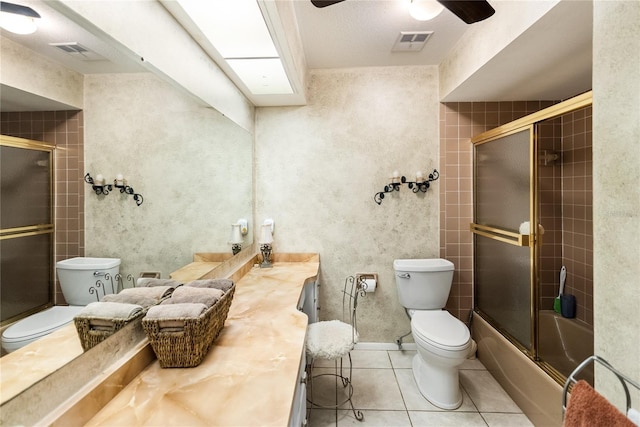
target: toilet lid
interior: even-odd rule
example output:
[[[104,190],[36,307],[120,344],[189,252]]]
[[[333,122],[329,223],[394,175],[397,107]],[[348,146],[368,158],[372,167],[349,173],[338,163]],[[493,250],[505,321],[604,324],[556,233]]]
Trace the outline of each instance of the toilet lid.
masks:
[[[423,340],[427,341],[434,346],[443,349],[455,350],[467,346],[470,339],[470,333],[465,324],[445,310],[434,310],[432,311],[416,311],[411,319],[412,332],[417,335]]]
[[[50,333],[72,321],[75,316],[85,307],[82,306],[53,306],[53,307],[29,316],[17,322],[6,329],[2,335],[2,341],[7,342],[16,342],[39,337]]]

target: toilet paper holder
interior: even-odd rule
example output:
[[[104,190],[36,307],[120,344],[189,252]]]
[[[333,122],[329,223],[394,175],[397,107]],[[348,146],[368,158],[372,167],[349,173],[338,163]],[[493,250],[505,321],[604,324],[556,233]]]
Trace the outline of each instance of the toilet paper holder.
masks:
[[[376,290],[378,279],[378,273],[356,273],[355,277],[357,283],[363,282],[365,285],[365,292],[373,292]]]

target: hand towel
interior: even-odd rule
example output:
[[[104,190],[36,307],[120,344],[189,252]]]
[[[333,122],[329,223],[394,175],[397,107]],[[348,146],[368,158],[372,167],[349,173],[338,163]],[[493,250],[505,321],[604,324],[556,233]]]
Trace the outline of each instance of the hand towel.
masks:
[[[163,304],[151,307],[147,313],[145,319],[154,320],[158,320],[158,327],[161,332],[181,332],[184,328],[184,318],[196,318],[206,311],[207,307],[205,304],[199,303],[180,303],[178,304]]]
[[[205,279],[201,280],[197,280],[186,283],[185,286],[201,288],[214,288],[219,289],[225,292],[229,290],[233,286],[234,282],[229,279]]]
[[[126,303],[110,302],[92,302],[81,310],[76,317],[95,317],[109,319],[126,319],[133,317],[141,312],[143,308],[139,305]]]
[[[198,318],[208,307],[202,303],[180,303],[178,304],[163,304],[151,307],[146,314],[145,319],[168,319],[191,318]]]
[[[167,286],[175,288],[182,285],[184,283],[171,279],[165,279],[145,278],[141,278],[143,279],[138,279],[137,284],[138,287],[148,287]]]
[[[124,320],[133,319],[142,312],[143,307],[135,304],[112,302],[93,302],[84,307],[75,318],[89,318],[89,328],[93,330],[106,331],[111,331],[115,330],[114,320]]]
[[[183,286],[175,290],[170,298],[162,302],[162,305],[184,303],[202,303],[209,307],[215,304],[224,294],[223,290],[212,288],[199,288]]]
[[[565,427],[634,427],[635,425],[623,414],[605,398],[594,390],[586,381],[580,380],[573,387],[565,414],[563,425]]]
[[[102,302],[120,303],[124,303],[133,304],[139,305],[145,308],[158,304],[159,300],[155,298],[147,296],[141,295],[123,294],[122,292],[117,294],[108,294],[103,297]]]
[[[154,287],[140,287],[123,289],[119,294],[111,294],[104,296],[102,301],[113,302],[129,303],[141,305],[144,307],[155,305],[163,298],[170,295],[174,290],[174,288],[169,286],[158,286]]]

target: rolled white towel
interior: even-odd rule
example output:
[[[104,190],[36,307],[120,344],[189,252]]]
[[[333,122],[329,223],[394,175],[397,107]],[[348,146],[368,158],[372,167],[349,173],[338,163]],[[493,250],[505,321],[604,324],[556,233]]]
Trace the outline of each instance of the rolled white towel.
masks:
[[[224,294],[223,290],[212,288],[197,288],[193,287],[183,286],[174,291],[171,298],[165,300],[161,305],[167,305],[183,303],[202,303],[209,307],[215,304]]]
[[[637,410],[633,408],[630,408],[627,414],[627,418],[633,423],[637,426],[640,426],[640,411]]]
[[[530,226],[530,222],[528,221],[524,221],[526,222],[521,223],[519,227],[519,234],[525,235],[529,235],[531,233]],[[546,232],[545,231],[544,227],[540,224],[538,224],[538,234],[542,235]]]
[[[161,299],[170,295],[174,290],[174,288],[170,286],[156,286],[154,287],[139,287],[123,289],[120,293],[107,295],[103,296],[103,301],[138,304],[146,307],[157,304]]]

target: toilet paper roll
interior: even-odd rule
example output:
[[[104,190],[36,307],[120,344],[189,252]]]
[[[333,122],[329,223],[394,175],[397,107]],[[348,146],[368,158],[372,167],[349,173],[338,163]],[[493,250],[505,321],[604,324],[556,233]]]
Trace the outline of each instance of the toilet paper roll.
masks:
[[[365,279],[364,281],[367,286],[365,290],[365,292],[374,292],[376,288],[377,284],[377,283],[376,279],[370,278],[372,279]]]

